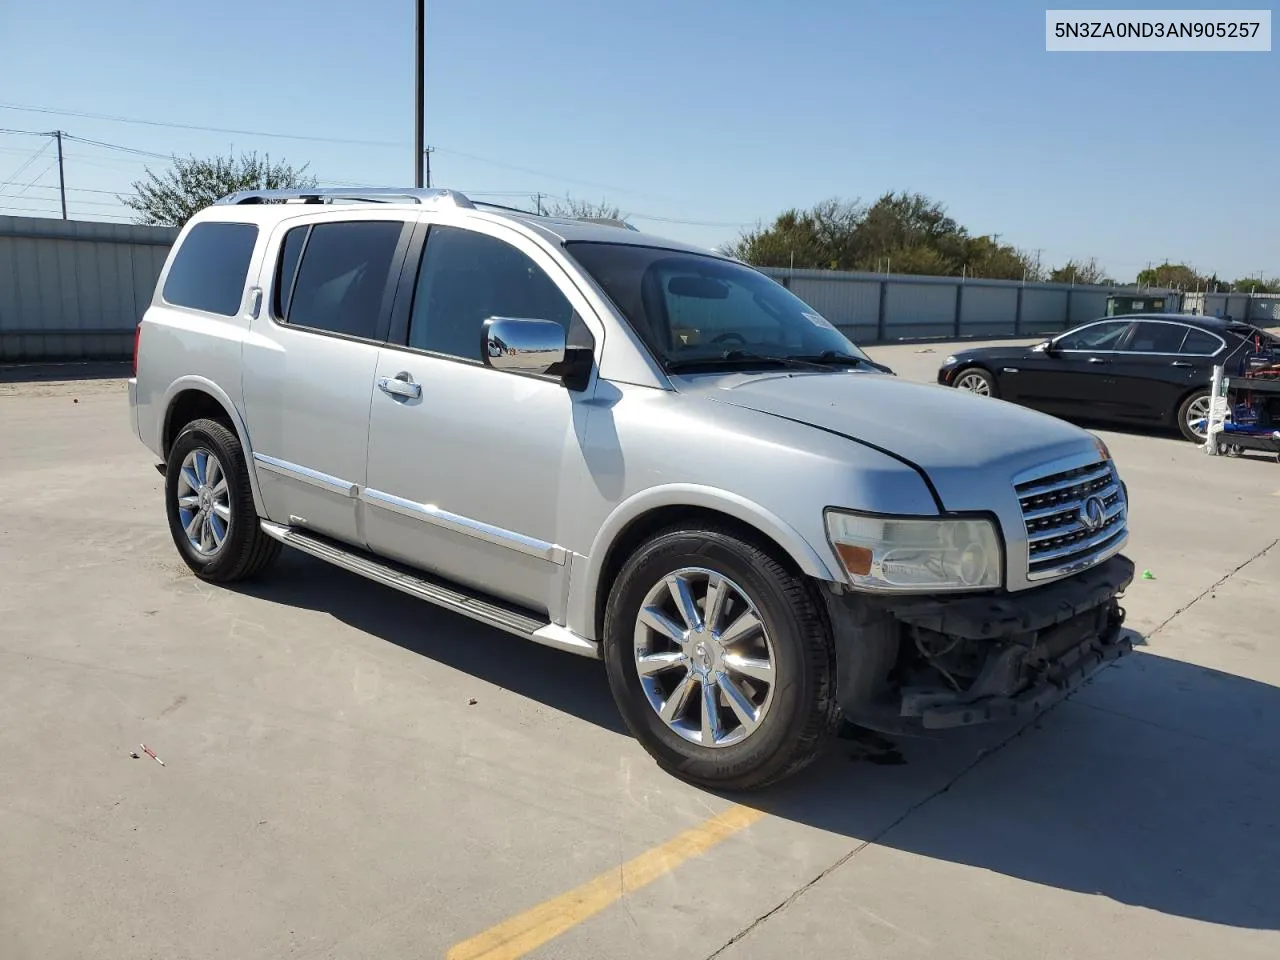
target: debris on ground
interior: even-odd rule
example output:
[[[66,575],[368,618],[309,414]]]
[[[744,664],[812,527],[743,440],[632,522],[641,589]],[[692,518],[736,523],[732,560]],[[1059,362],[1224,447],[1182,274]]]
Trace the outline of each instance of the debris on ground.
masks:
[[[78,404],[78,398],[73,398],[73,404]]]
[[[473,697],[474,698],[469,698],[468,703],[468,705],[475,705],[478,703],[477,699]]]
[[[1156,579],[1155,577],[1149,569],[1144,569],[1142,575],[1142,580],[1152,580]]]
[[[163,766],[166,764],[146,745],[142,743],[141,749],[151,758]]]
[[[925,348],[916,350],[915,353],[922,354],[931,353],[935,352],[934,348],[930,347]]]
[[[135,751],[131,751],[129,756],[134,759],[140,759],[140,754]]]

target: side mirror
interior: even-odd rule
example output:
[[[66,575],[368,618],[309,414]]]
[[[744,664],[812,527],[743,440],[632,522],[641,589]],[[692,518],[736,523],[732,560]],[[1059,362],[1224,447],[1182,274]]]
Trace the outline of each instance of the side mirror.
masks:
[[[1036,352],[1041,352],[1049,356],[1055,356],[1058,352],[1051,340],[1047,340],[1031,348]]]
[[[482,330],[481,356],[484,364],[496,370],[533,374],[546,374],[552,372],[552,368],[564,363],[566,356],[566,331],[558,322],[536,319],[492,317],[484,322]]]

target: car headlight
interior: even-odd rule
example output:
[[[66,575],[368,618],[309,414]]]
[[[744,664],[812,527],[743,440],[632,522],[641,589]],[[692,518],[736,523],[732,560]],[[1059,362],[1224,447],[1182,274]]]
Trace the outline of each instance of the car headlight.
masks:
[[[952,355],[946,357],[943,362],[944,366],[952,364],[956,362],[956,356]]]
[[[913,519],[867,516],[832,510],[826,513],[827,536],[853,587],[874,592],[960,591],[999,588],[1002,582],[1003,560],[999,538],[992,522],[984,519]]]

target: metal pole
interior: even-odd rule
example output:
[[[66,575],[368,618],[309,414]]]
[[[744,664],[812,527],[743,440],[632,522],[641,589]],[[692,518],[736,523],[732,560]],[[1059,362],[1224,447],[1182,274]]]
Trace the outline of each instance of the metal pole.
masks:
[[[425,0],[416,0],[416,61],[415,78],[416,82],[415,105],[415,186],[421,188],[424,184],[424,162],[426,157],[424,139],[424,52]]]
[[[61,204],[61,216],[63,220],[67,220],[66,190],[64,169],[63,146],[63,133],[60,129],[54,132],[57,143],[57,153],[59,176],[59,184]]]

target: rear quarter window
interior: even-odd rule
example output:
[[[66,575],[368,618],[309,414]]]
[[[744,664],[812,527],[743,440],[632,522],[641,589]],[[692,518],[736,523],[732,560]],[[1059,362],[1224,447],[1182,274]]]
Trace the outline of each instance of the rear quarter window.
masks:
[[[239,312],[258,229],[254,224],[222,222],[208,222],[194,225],[175,254],[162,291],[164,301],[172,305],[225,316],[234,316]]]

